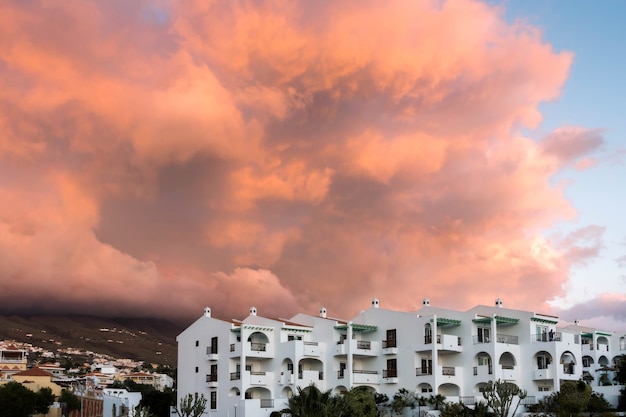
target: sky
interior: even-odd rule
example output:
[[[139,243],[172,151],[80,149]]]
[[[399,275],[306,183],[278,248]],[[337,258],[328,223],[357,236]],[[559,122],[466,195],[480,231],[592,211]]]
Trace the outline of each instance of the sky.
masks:
[[[621,182],[626,176],[626,121],[622,118],[626,48],[620,19],[626,4],[617,0],[601,2],[496,0],[298,1],[39,1],[6,0],[0,4],[0,311],[7,313],[75,313],[189,320],[209,305],[216,317],[243,318],[252,305],[265,317],[288,317],[300,311],[316,314],[323,305],[330,316],[350,318],[379,298],[383,308],[414,312],[427,297],[433,306],[463,310],[503,298],[505,307],[535,311],[609,330],[626,330],[626,201]]]

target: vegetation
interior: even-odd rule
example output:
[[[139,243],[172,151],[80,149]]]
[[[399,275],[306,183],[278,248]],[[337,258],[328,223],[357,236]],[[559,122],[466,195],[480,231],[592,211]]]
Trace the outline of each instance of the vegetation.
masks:
[[[59,402],[65,405],[65,410],[69,415],[73,411],[79,411],[81,408],[81,403],[79,397],[74,394],[70,391],[63,389],[59,398]]]
[[[41,413],[46,414],[54,400],[54,396],[49,388],[41,388],[38,392],[34,392],[25,387],[20,383],[12,381],[0,386],[0,417],[27,417],[33,414]]]
[[[408,407],[412,409],[415,408],[417,400],[415,392],[409,391],[405,388],[401,388],[393,397],[391,403],[391,407],[393,411],[397,414],[401,414],[404,408]]]
[[[494,381],[489,381],[482,390],[483,396],[486,401],[488,407],[492,409],[496,417],[508,417],[511,408],[516,396],[518,399],[516,405],[513,411],[514,416],[521,401],[527,396],[527,392],[521,389],[515,384],[499,380]]]
[[[176,412],[179,417],[201,417],[205,410],[207,401],[207,400],[202,393],[200,396],[196,395],[189,394],[181,399],[179,405],[175,408]]]
[[[377,417],[377,406],[374,393],[366,387],[354,387],[349,392],[345,393],[344,397],[348,413],[347,415],[353,417]]]

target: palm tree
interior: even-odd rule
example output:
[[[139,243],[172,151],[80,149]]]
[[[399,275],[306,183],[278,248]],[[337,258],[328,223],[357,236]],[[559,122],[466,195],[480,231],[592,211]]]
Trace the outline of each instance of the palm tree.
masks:
[[[287,409],[282,410],[283,413],[288,413],[293,417],[325,417],[329,416],[329,407],[331,400],[331,392],[330,390],[323,392],[318,389],[313,383],[311,385],[303,389],[301,387],[297,387],[298,393],[289,399]]]

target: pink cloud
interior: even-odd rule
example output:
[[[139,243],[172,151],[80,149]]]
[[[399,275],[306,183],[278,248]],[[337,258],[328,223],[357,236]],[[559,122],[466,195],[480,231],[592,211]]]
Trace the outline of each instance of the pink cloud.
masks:
[[[519,127],[534,128],[541,120],[538,104],[557,98],[568,74],[572,54],[554,51],[537,29],[522,23],[507,24],[500,9],[472,0],[440,3],[413,0],[389,3],[298,2],[182,2],[170,4],[66,2],[59,4],[9,2],[0,17],[0,188],[0,246],[3,250],[4,306],[79,311],[97,305],[99,310],[117,314],[190,315],[209,304],[219,316],[242,316],[252,304],[262,313],[286,316],[298,310],[316,311],[323,303],[335,316],[355,314],[377,295],[388,308],[414,309],[426,295],[437,305],[461,308],[503,296],[512,307],[537,308],[560,292],[571,266],[599,251],[601,233],[595,229],[569,243],[548,241],[541,236],[556,222],[572,218],[575,210],[548,180],[566,166],[589,167],[590,155],[602,145],[601,132],[563,127],[539,143],[519,135]],[[56,300],[32,289],[51,282],[70,290]]]

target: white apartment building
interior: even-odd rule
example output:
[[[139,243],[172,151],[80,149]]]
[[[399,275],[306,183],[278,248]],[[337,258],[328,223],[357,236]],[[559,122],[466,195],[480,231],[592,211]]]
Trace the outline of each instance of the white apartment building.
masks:
[[[241,417],[265,417],[286,407],[289,396],[313,383],[319,388],[338,394],[357,386],[366,386],[391,398],[399,389],[405,388],[425,397],[442,393],[449,401],[462,401],[468,405],[482,399],[481,387],[489,381],[499,379],[512,382],[528,391],[527,404],[558,390],[563,381],[585,379],[611,402],[616,403],[620,386],[602,386],[613,382],[614,364],[619,356],[626,353],[626,332],[616,334],[577,325],[558,327],[558,317],[525,311],[504,308],[501,299],[497,299],[494,306],[476,306],[464,312],[434,307],[424,298],[422,307],[416,312],[400,312],[381,308],[379,300],[374,298],[371,307],[350,320],[331,318],[323,307],[318,316],[300,313],[289,319],[260,317],[253,306],[244,320],[224,320],[212,317],[210,308],[206,307],[203,315],[178,336],[178,400],[190,393],[205,394],[208,416]]]

